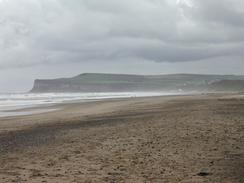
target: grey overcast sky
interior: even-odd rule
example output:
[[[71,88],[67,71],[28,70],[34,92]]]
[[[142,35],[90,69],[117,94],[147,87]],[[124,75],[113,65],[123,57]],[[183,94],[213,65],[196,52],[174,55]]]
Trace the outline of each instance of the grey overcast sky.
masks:
[[[123,73],[148,74],[183,73],[244,74],[244,0],[0,0],[0,92],[25,91],[31,89],[34,78],[46,78],[67,77],[86,72]]]

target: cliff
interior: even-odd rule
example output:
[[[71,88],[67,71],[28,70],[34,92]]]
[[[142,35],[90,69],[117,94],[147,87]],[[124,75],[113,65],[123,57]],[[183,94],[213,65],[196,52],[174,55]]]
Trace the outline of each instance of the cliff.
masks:
[[[207,75],[185,74],[159,75],[137,75],[115,74],[106,74],[86,73],[70,78],[65,78],[45,80],[41,80],[39,79],[35,80],[34,85],[31,92],[119,92],[142,91],[202,91],[208,89],[211,85],[213,83],[223,80],[233,79],[244,80],[244,76],[224,75]]]

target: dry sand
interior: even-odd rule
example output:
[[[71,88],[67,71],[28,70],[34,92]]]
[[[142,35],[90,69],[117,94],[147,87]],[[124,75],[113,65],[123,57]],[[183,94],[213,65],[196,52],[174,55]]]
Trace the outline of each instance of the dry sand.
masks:
[[[163,183],[186,182],[198,183],[202,182],[237,183],[244,182],[244,98],[238,95],[222,95],[207,95],[160,97],[136,98],[85,103],[65,104],[56,106],[61,110],[45,113],[16,117],[0,118],[0,182],[21,182],[38,183],[43,182],[60,183],[82,182],[86,183],[99,182],[124,182],[128,183],[141,182]]]

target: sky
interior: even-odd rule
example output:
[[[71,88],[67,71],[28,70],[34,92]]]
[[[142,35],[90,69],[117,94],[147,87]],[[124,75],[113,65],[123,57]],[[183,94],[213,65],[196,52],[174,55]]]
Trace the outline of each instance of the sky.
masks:
[[[31,89],[34,79],[41,78],[49,78],[68,77],[90,72],[109,73],[142,74],[196,73],[207,74],[237,74],[244,75],[244,0],[239,0],[0,0],[0,92],[23,92]]]

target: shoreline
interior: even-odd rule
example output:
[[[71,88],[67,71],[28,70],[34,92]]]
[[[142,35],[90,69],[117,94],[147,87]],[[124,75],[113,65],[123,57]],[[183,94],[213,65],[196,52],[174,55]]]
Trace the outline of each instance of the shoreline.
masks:
[[[170,97],[185,96],[206,95],[231,95],[235,94],[240,95],[237,93],[173,93],[169,94],[163,93],[165,94],[158,92],[157,94],[155,93],[152,95],[142,95],[142,93],[140,97],[139,91],[138,95],[139,94],[138,96],[125,96],[106,98],[101,98],[95,99],[97,98],[85,99],[77,99],[69,100],[61,102],[45,103],[28,105],[8,106],[8,109],[4,109],[4,110],[0,108],[0,121],[2,119],[1,118],[12,117],[18,117],[35,114],[40,114],[53,111],[59,110],[60,106],[67,104],[84,103],[94,102],[99,101],[120,100],[127,99],[139,98],[158,97]]]
[[[104,101],[112,99],[124,99],[135,98],[161,96],[166,96],[183,95],[183,94],[155,92],[126,92],[122,93],[80,93],[79,97],[78,93],[43,93],[37,94],[36,99],[41,100],[38,104],[34,99],[31,99],[33,103],[34,104],[23,104],[13,105],[1,106],[0,104],[0,118],[5,117],[23,116],[28,115],[40,113],[45,113],[45,111],[46,107],[50,108],[50,106],[53,106],[65,104],[80,103],[84,103],[96,101]],[[63,96],[63,101],[58,101],[57,98],[52,99],[52,96],[49,100],[48,95],[52,95]],[[28,93],[18,94],[16,93],[11,95],[34,95],[37,93]],[[26,98],[22,98],[22,102],[24,103],[30,99]],[[40,99],[38,95],[43,95],[44,98]],[[83,95],[87,95],[87,98],[82,98]],[[46,102],[43,101],[46,96]],[[70,99],[67,99],[67,97],[71,97],[70,98]],[[73,97],[75,98],[71,99]],[[19,98],[17,101],[18,102]],[[23,101],[26,100],[25,102]]]
[[[62,110],[45,113],[16,117],[1,118],[0,129],[0,178],[0,182],[62,182],[139,182],[222,182],[237,182],[241,181],[244,166],[244,151],[243,147],[244,137],[244,99],[243,95],[209,94],[207,95],[175,96],[150,97],[127,99],[116,99],[86,103],[61,104]]]

